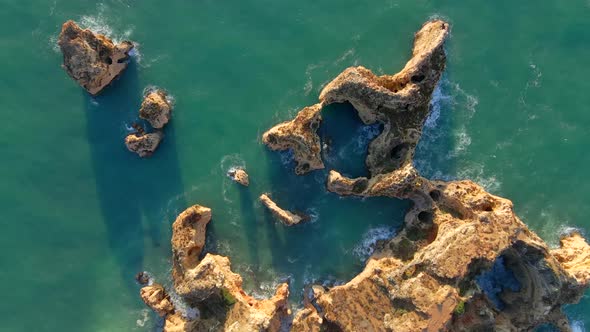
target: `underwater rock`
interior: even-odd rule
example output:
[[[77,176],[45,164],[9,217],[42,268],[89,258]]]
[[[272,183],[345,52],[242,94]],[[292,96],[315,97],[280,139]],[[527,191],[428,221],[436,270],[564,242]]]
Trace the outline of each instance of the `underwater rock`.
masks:
[[[95,33],[88,29],[82,29],[73,21],[69,20],[63,24],[61,32],[59,36],[58,43],[63,55],[63,67],[71,78],[76,81],[92,95],[97,95],[128,67],[129,53],[134,46],[130,41],[124,41],[116,45],[107,37],[103,35]]]
[[[337,194],[364,197],[387,197],[412,200],[413,204],[405,217],[404,226],[393,238],[379,242],[373,255],[369,258],[363,271],[349,282],[329,289],[317,296],[313,305],[305,306],[295,317],[293,325],[298,331],[318,329],[338,331],[524,331],[545,324],[551,324],[564,331],[570,329],[561,310],[562,305],[579,301],[590,281],[590,247],[578,233],[561,239],[561,248],[552,250],[515,215],[511,201],[492,195],[472,181],[436,181],[423,178],[412,164],[415,146],[420,138],[424,122],[428,115],[431,96],[445,66],[444,42],[449,32],[449,25],[439,19],[426,23],[416,35],[412,57],[401,72],[392,76],[377,76],[362,67],[348,68],[324,88],[320,95],[320,105],[338,102],[351,102],[365,124],[383,123],[384,131],[370,143],[366,163],[371,176],[350,179],[333,170],[328,174],[327,189]],[[305,160],[321,158],[315,143],[315,129],[310,126],[294,125],[295,120],[273,127],[265,136],[273,134],[271,143],[294,149],[296,156],[305,156]],[[316,114],[322,106],[314,105]],[[297,174],[305,173],[299,167]]]
[[[146,133],[139,125],[135,124],[133,126],[137,132],[127,135],[125,139],[125,143],[129,151],[137,153],[141,157],[150,157],[159,145],[164,136],[164,135],[161,131],[157,131],[152,133]]]
[[[230,169],[227,174],[232,180],[244,186],[249,186],[249,176],[244,169],[238,168],[236,169]]]
[[[139,117],[148,121],[153,128],[160,129],[164,127],[169,121],[171,117],[172,105],[167,98],[167,94],[164,90],[158,89],[150,91],[145,95],[139,111]]]
[[[172,247],[172,255],[173,267],[172,276],[174,287],[170,292],[177,294],[182,305],[170,308],[165,300],[169,298],[168,293],[156,284],[142,288],[141,295],[144,302],[159,314],[165,317],[164,332],[229,331],[233,332],[256,331],[278,332],[287,318],[289,310],[287,300],[289,294],[288,285],[284,283],[279,285],[274,296],[269,299],[258,300],[246,294],[242,287],[242,277],[231,271],[230,260],[226,257],[207,253],[201,261],[200,257],[205,241],[206,226],[211,221],[211,209],[198,205],[194,205],[181,213],[173,224]]]
[[[292,149],[294,153],[294,158],[297,163],[295,170],[296,174],[300,175],[316,169],[323,169],[324,165],[321,156],[320,137],[316,134],[321,122],[321,114],[322,104],[317,104],[301,110],[293,120],[282,123],[273,127],[263,134],[262,140],[272,151]]]
[[[306,220],[307,218],[283,209],[278,206],[267,194],[263,194],[258,198],[264,206],[268,208],[273,215],[282,223],[287,226],[290,226],[298,224],[301,222]]]

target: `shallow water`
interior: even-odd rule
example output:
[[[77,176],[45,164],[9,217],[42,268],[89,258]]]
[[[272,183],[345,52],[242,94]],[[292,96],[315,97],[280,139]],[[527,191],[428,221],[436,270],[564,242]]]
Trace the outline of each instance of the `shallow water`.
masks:
[[[139,299],[133,277],[140,270],[150,270],[162,281],[169,282],[170,226],[176,215],[190,204],[200,203],[214,209],[206,249],[230,256],[235,269],[243,275],[247,288],[259,296],[267,295],[278,280],[290,279],[295,304],[305,283],[312,281],[331,284],[345,281],[360,271],[373,238],[396,231],[408,203],[384,199],[344,199],[325,192],[325,170],[302,177],[294,176],[290,154],[269,153],[260,142],[260,135],[273,124],[290,118],[302,107],[314,103],[322,86],[349,65],[361,64],[379,73],[395,73],[409,57],[413,34],[427,18],[442,17],[453,23],[452,35],[447,45],[448,67],[437,93],[416,160],[417,167],[428,176],[447,179],[470,178],[486,186],[492,192],[512,199],[519,216],[549,242],[556,244],[560,230],[567,226],[590,230],[589,182],[586,175],[590,95],[590,69],[586,64],[590,56],[590,3],[586,0],[557,1],[458,1],[322,0],[307,3],[283,1],[170,1],[165,4],[152,0],[70,1],[1,1],[0,72],[2,183],[0,194],[3,228],[0,237],[1,331],[140,331],[153,329],[156,320]],[[97,98],[88,97],[60,68],[61,57],[54,44],[62,22],[71,18],[118,39],[129,38],[140,44],[132,65],[118,81]],[[152,84],[167,89],[176,98],[176,108],[162,145],[152,159],[140,160],[126,150],[122,140],[136,116],[143,90]],[[361,175],[364,145],[375,128],[365,128],[346,104],[327,111],[321,139],[333,142],[325,157],[329,165],[351,175]],[[256,200],[261,192],[270,192],[279,205],[313,214],[314,222],[287,229],[273,220]],[[590,300],[586,296],[580,304],[566,308],[577,331],[590,325]],[[224,174],[235,165],[245,166],[250,174],[251,188],[236,187]]]

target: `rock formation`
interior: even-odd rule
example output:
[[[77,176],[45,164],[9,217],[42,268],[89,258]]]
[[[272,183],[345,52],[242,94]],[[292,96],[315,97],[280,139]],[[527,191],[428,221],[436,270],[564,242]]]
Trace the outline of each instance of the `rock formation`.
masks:
[[[133,124],[134,129],[135,128],[136,132],[127,135],[125,139],[125,143],[129,151],[137,153],[141,157],[150,157],[159,145],[161,140],[163,139],[164,135],[161,131],[157,131],[152,133],[146,133],[138,124]]]
[[[322,167],[320,140],[317,132],[321,118],[320,112],[323,106],[333,103],[349,102],[354,106],[363,122],[368,125],[378,122],[383,124],[383,132],[373,140],[369,146],[366,164],[372,175],[388,172],[411,160],[422,130],[424,120],[428,114],[430,98],[444,68],[446,58],[443,46],[450,26],[442,21],[432,21],[427,23],[416,33],[412,57],[402,71],[394,75],[377,76],[362,66],[347,68],[323,89],[319,97],[320,103],[303,109],[292,121],[279,124],[263,134],[263,142],[274,150],[293,149],[298,166],[295,171],[298,175]]]
[[[258,300],[247,295],[242,288],[242,278],[231,271],[229,258],[207,253],[204,258],[200,259],[204,245],[206,228],[211,219],[211,209],[201,206],[195,205],[182,212],[173,224],[172,247],[172,254],[173,267],[172,274],[174,289],[167,291],[159,284],[153,282],[141,289],[140,294],[145,303],[165,319],[164,332],[174,332],[227,331],[231,332],[254,331],[278,332],[289,313],[287,298],[289,294],[287,283],[279,285],[274,296],[270,299]],[[169,292],[178,295],[179,299],[172,302]]]
[[[82,29],[74,22],[70,20],[64,23],[58,40],[58,44],[63,54],[63,67],[71,78],[75,80],[91,94],[96,95],[99,93],[127,68],[129,53],[133,47],[132,43],[127,40],[115,45],[108,37],[95,33],[87,29]]]
[[[291,149],[294,153],[294,157],[297,164],[295,171],[298,174],[303,174],[310,171],[325,168],[320,153],[321,152],[320,139],[316,132],[320,125],[322,104],[316,104],[300,111],[292,121],[285,122],[278,125],[265,132],[262,139],[264,144],[273,150],[286,150]]]
[[[450,29],[447,23],[437,20],[426,23],[416,34],[412,56],[402,71],[394,75],[377,76],[363,67],[348,68],[324,88],[319,97],[320,103],[302,110],[294,120],[277,125],[264,134],[263,141],[273,149],[293,149],[298,165],[295,171],[298,175],[321,167],[319,139],[316,133],[322,106],[336,102],[350,102],[365,124],[383,123],[383,132],[370,143],[366,161],[371,177],[350,179],[333,170],[328,174],[327,189],[342,196],[353,195],[363,197],[381,196],[412,200],[413,206],[406,214],[403,228],[393,238],[380,242],[363,271],[348,283],[325,290],[316,290],[308,299],[308,304],[294,317],[292,331],[526,331],[547,322],[566,332],[570,328],[561,310],[561,305],[577,302],[589,284],[590,247],[580,235],[575,233],[563,238],[559,249],[552,250],[514,214],[512,203],[506,199],[489,194],[480,186],[470,181],[434,181],[422,177],[412,164],[415,147],[421,135],[423,124],[428,115],[431,96],[445,66],[444,42]]]
[[[227,175],[234,181],[244,186],[249,186],[249,176],[244,169],[240,168],[233,168],[228,171]]]
[[[172,106],[167,97],[167,93],[163,90],[159,89],[155,89],[150,91],[145,95],[139,111],[139,117],[148,121],[153,128],[160,129],[164,127],[169,121],[171,117]]]
[[[263,194],[258,198],[264,206],[269,209],[270,212],[282,223],[287,226],[290,226],[298,224],[303,221],[307,218],[283,209],[278,206],[267,194]]]

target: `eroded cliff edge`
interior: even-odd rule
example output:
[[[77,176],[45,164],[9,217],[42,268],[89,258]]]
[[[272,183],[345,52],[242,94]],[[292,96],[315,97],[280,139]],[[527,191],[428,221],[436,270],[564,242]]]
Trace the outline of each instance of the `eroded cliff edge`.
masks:
[[[77,82],[92,95],[97,95],[127,68],[129,57],[129,52],[133,49],[134,45],[130,41],[126,41],[116,44],[109,38],[101,34],[95,33],[88,29],[82,29],[74,22],[70,20],[64,23],[58,40],[58,44],[63,55],[63,67],[69,76]]]
[[[173,287],[168,291],[161,285],[152,280],[148,280],[146,285],[140,290],[140,295],[144,302],[165,320],[164,331],[169,332],[192,331],[229,331],[233,332],[254,331],[279,331],[289,313],[287,305],[288,285],[284,283],[279,285],[274,296],[269,299],[258,300],[246,294],[242,287],[242,277],[231,271],[230,260],[226,257],[208,253],[202,258],[202,251],[205,243],[206,229],[212,214],[211,209],[198,205],[193,205],[180,214],[173,224],[172,247],[172,271]]]
[[[394,75],[377,76],[364,67],[349,67],[324,88],[319,97],[319,103],[305,108],[292,120],[273,127],[263,135],[263,142],[274,150],[292,149],[297,163],[295,171],[299,175],[322,167],[320,139],[317,134],[323,105],[338,102],[348,102],[352,104],[365,124],[382,123],[384,130],[370,143],[365,163],[372,177],[349,179],[332,170],[327,180],[327,190],[343,196],[381,196],[412,200],[413,206],[406,215],[403,229],[394,238],[381,242],[362,273],[344,285],[325,290],[317,285],[306,301],[307,306],[295,316],[292,331],[434,331],[529,330],[547,322],[566,332],[570,326],[561,310],[561,305],[577,302],[590,282],[590,247],[579,234],[570,234],[562,239],[560,249],[552,250],[516,216],[509,200],[489,194],[480,186],[470,181],[434,181],[421,177],[411,162],[428,113],[431,95],[445,67],[444,43],[450,27],[445,21],[435,20],[426,23],[416,34],[411,58],[402,71]]]
[[[252,299],[241,288],[242,278],[231,271],[227,257],[208,254],[201,260],[206,226],[211,217],[211,210],[200,206],[191,207],[177,218],[173,226],[173,287],[168,291],[152,281],[140,291],[144,301],[165,319],[165,331],[460,331],[526,331],[548,322],[566,332],[570,328],[561,310],[561,305],[577,302],[590,283],[590,247],[578,232],[563,237],[559,248],[552,250],[515,215],[511,201],[487,193],[482,187],[470,181],[434,181],[422,177],[412,165],[412,157],[428,113],[431,96],[445,66],[444,44],[449,28],[447,23],[437,20],[426,23],[416,35],[412,58],[401,72],[395,75],[376,76],[363,67],[348,68],[322,90],[319,103],[305,108],[292,120],[278,125],[264,134],[263,140],[272,150],[293,149],[297,163],[296,172],[302,174],[323,167],[320,141],[316,132],[320,124],[322,107],[332,102],[351,102],[365,123],[382,122],[384,130],[370,145],[366,163],[371,175],[367,178],[347,178],[332,170],[327,179],[327,189],[342,196],[381,196],[411,200],[414,206],[406,213],[404,227],[391,239],[382,241],[362,272],[346,284],[328,289],[312,285],[307,291],[303,309],[290,317],[287,305],[288,285],[280,284],[273,298],[261,300]]]

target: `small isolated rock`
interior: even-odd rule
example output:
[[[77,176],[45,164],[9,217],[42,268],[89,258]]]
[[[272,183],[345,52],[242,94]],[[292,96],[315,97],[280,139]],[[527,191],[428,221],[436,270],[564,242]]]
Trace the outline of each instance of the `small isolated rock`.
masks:
[[[141,285],[148,285],[150,282],[151,277],[149,273],[147,271],[143,271],[137,273],[135,278],[137,282]]]
[[[63,24],[61,32],[59,36],[58,43],[63,55],[63,67],[71,78],[75,80],[91,94],[97,95],[128,67],[129,53],[134,46],[130,41],[124,41],[116,45],[107,37],[103,35],[95,33],[87,29],[82,29],[73,21],[69,20]]]
[[[263,205],[267,207],[275,217],[279,219],[281,222],[287,226],[291,226],[299,223],[308,219],[303,217],[299,215],[283,209],[278,206],[267,194],[262,194],[259,198]]]
[[[243,169],[230,169],[227,174],[232,180],[244,186],[249,186],[249,177],[245,170]]]
[[[141,157],[148,157],[152,155],[159,145],[160,142],[163,138],[163,133],[159,131],[152,133],[145,133],[143,129],[139,125],[133,125],[136,130],[136,132],[128,135],[125,139],[125,143],[129,151],[137,153]]]
[[[153,128],[159,129],[164,127],[169,121],[171,117],[172,107],[171,103],[167,100],[167,94],[164,90],[156,89],[147,93],[145,96],[139,111],[139,117],[148,121]]]

